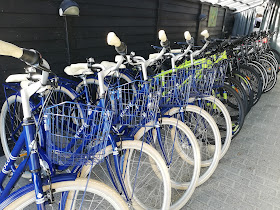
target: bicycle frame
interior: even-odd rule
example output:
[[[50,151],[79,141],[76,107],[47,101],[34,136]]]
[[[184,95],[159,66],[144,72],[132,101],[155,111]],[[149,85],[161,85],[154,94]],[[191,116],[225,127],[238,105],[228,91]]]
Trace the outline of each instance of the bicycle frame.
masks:
[[[45,203],[44,193],[42,187],[42,183],[40,171],[39,154],[38,147],[38,143],[35,136],[35,132],[36,128],[34,119],[31,118],[32,109],[30,106],[29,101],[30,97],[41,88],[41,82],[39,81],[21,90],[22,103],[24,118],[23,123],[24,131],[18,141],[5,165],[2,170],[0,175],[1,179],[1,186],[6,176],[11,169],[13,172],[13,165],[21,149],[23,148],[24,142],[26,147],[27,153],[28,158],[21,163],[19,167],[15,171],[13,175],[8,184],[1,194],[0,201],[3,201],[7,196],[14,185],[20,177],[21,173],[24,169],[27,161],[32,174],[32,178],[34,185],[36,199],[37,209],[39,210],[44,209],[44,201]]]

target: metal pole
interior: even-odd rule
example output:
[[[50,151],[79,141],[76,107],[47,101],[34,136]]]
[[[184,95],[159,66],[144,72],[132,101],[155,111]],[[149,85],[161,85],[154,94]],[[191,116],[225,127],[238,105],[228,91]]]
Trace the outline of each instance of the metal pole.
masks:
[[[67,52],[67,64],[69,65],[71,64],[70,49],[69,42],[68,29],[67,20],[66,16],[64,16],[65,24],[66,41],[66,46],[67,50],[66,48]]]

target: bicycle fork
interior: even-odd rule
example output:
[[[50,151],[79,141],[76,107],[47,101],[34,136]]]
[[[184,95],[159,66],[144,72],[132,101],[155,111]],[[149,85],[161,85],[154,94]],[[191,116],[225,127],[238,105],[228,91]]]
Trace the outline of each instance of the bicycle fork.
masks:
[[[41,82],[37,82],[21,90],[22,104],[24,117],[23,122],[23,126],[25,131],[26,139],[25,137],[25,142],[27,153],[29,168],[32,175],[32,180],[34,184],[34,188],[35,192],[37,209],[40,210],[44,210],[45,208],[45,197],[42,186],[41,174],[40,169],[40,165],[38,151],[36,136],[36,128],[34,119],[32,119],[31,114],[31,109],[29,101],[30,97],[37,91],[42,87],[42,86]]]

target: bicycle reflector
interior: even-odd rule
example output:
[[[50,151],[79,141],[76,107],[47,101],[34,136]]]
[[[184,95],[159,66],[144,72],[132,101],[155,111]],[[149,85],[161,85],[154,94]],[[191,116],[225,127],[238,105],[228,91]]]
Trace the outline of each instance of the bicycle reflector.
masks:
[[[266,38],[262,39],[263,44],[264,43],[267,43],[268,42],[267,38]]]

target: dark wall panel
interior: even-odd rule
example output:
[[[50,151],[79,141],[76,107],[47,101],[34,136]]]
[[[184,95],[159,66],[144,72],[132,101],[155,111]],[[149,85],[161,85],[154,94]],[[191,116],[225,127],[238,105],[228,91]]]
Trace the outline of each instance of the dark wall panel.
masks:
[[[215,27],[208,27],[208,21],[209,13],[211,5],[209,4],[203,4],[201,8],[201,13],[206,15],[207,17],[207,19],[200,22],[199,27],[199,31],[197,39],[198,44],[201,44],[200,40],[204,37],[199,36],[201,32],[206,29],[208,30],[211,37],[216,38],[227,38],[230,33],[231,35],[231,31],[232,29],[234,20],[232,11],[228,9],[220,7],[218,7],[218,14],[217,18],[216,25]]]
[[[193,38],[197,36],[198,21],[197,20],[200,13],[200,1],[191,1],[185,0],[187,1],[177,0],[162,0],[160,4],[160,9],[161,11],[159,17],[159,22],[158,27],[165,30],[172,44],[175,41],[184,41],[184,37],[183,35],[185,31],[189,30]]]
[[[108,32],[113,31],[128,45],[128,52],[132,50],[140,54],[140,49],[144,56],[146,56],[152,51],[150,45],[155,43],[157,8],[158,0],[142,0],[140,1],[136,0],[126,1],[122,0],[118,1],[111,0],[105,1],[84,1],[79,2],[81,13],[81,17],[73,19],[72,24],[72,28],[71,53],[73,62],[80,62],[85,61],[85,58],[94,57],[96,61],[100,61],[104,59],[113,60],[116,53],[113,47],[107,45],[106,38]]]
[[[36,0],[22,1],[10,0],[8,1],[0,0],[0,31],[1,29],[0,39],[10,42],[25,48],[33,48],[41,52],[43,56],[51,65],[54,70],[58,70],[58,66],[65,65],[66,48],[65,43],[65,31],[63,18],[58,16],[58,8],[60,4],[60,1]],[[1,57],[0,68],[1,74],[6,76],[0,77],[0,83],[3,83],[7,76],[14,73],[24,73],[23,69],[24,65],[23,63],[15,59]],[[3,99],[2,88],[1,89],[1,95],[0,99]]]
[[[116,0],[76,0],[80,7],[80,17],[67,17],[71,62],[84,62],[86,58],[93,57],[98,61],[105,60],[113,60],[116,53],[113,47],[107,45],[106,40],[106,36],[108,32],[113,31],[128,45],[128,51],[136,51],[136,53],[147,57],[149,53],[154,52],[149,45],[154,44],[158,45],[159,41],[157,35],[158,30],[164,29],[171,43],[175,41],[184,41],[183,35],[184,31],[189,30],[192,35],[196,40],[200,32],[207,28],[211,35],[216,37],[220,36],[225,21],[225,31],[230,31],[233,24],[233,16],[232,12],[228,10],[224,22],[225,9],[219,8],[218,18],[216,27],[212,28],[207,27],[207,21],[198,22],[198,18],[201,13],[208,15],[210,6],[205,4],[202,6],[199,0]],[[0,39],[17,44],[22,47],[35,49],[42,53],[43,57],[50,63],[53,70],[60,75],[63,75],[63,70],[67,63],[67,57],[65,23],[64,18],[58,16],[58,9],[62,0],[36,0],[22,1],[10,0],[8,1],[0,0]],[[23,73],[24,64],[15,59],[1,57],[0,67],[2,75],[0,82],[2,83],[9,74],[18,73]],[[0,100],[4,99],[2,89],[1,91]]]

